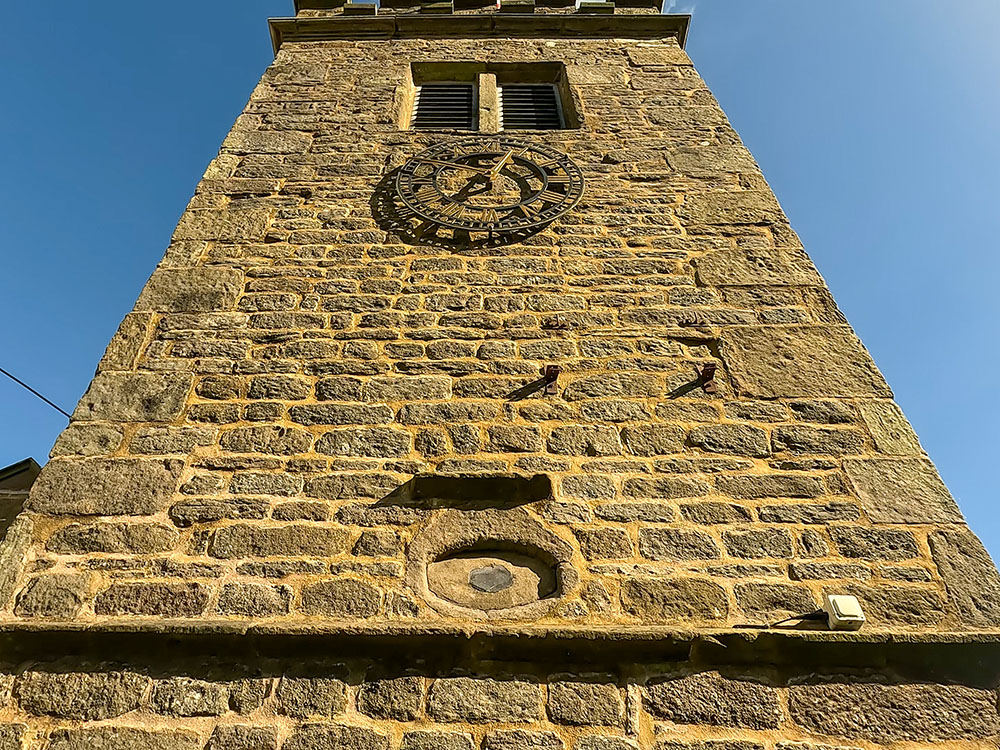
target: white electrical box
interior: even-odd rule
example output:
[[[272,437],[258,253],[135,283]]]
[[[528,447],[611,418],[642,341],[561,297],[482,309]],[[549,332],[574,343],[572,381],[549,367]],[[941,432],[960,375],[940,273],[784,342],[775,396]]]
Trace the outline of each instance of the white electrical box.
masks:
[[[864,614],[859,601],[856,597],[848,595],[833,595],[827,594],[824,598],[823,610],[827,615],[828,623],[830,630],[859,630],[866,621]]]

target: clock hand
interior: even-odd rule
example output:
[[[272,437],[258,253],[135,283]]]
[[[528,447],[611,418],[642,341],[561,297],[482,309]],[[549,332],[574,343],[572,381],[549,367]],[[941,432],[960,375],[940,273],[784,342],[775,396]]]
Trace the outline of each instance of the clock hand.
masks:
[[[433,164],[468,171],[486,174],[490,173],[490,169],[439,160],[427,158],[418,158],[417,161],[424,163]]]
[[[505,167],[509,160],[514,156],[515,152],[512,148],[503,157],[488,173],[489,180],[492,182],[499,174],[501,170]]]

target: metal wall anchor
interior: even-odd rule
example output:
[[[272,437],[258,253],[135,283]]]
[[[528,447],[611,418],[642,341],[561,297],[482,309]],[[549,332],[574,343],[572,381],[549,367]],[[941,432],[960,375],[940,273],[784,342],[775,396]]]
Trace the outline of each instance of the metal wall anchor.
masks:
[[[718,387],[714,379],[717,371],[717,364],[713,362],[708,362],[698,372],[699,378],[699,382],[704,392],[710,394],[714,394],[718,392]]]
[[[556,365],[546,365],[543,370],[543,376],[545,383],[544,395],[558,395],[558,388],[557,381],[562,369]]]

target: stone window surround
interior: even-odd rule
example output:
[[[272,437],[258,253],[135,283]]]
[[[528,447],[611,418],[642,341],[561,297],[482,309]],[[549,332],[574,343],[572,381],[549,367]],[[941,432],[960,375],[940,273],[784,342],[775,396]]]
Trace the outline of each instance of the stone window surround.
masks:
[[[472,132],[495,133],[502,131],[499,86],[505,83],[552,84],[555,88],[563,122],[561,129],[578,129],[582,125],[567,76],[564,62],[498,63],[466,61],[456,62],[429,62],[411,62],[406,80],[399,88],[396,99],[401,103],[398,116],[398,125],[401,130],[410,130],[414,113],[415,95],[419,86],[429,83],[473,83],[475,105],[479,109]]]

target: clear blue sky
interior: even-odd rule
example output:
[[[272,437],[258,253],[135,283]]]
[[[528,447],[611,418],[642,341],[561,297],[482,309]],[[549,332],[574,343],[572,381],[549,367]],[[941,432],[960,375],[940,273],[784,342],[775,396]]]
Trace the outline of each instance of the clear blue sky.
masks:
[[[697,0],[689,46],[691,55],[760,164],[845,313],[868,346],[974,528],[1000,560],[1000,526],[995,508],[1000,404],[997,386],[1000,265],[997,252],[1000,157],[1000,44],[1000,3],[995,0],[842,0],[832,3],[792,0]],[[291,14],[291,0],[173,0],[169,3],[50,1],[9,3],[4,10],[6,33],[0,56],[0,88],[6,96],[0,119],[0,258],[0,367],[13,371],[70,411],[85,389],[107,342],[160,257],[182,209],[271,56],[265,17]],[[66,420],[10,383],[0,378],[0,468],[30,455],[42,461]],[[676,10],[691,8],[691,0],[678,0]]]

